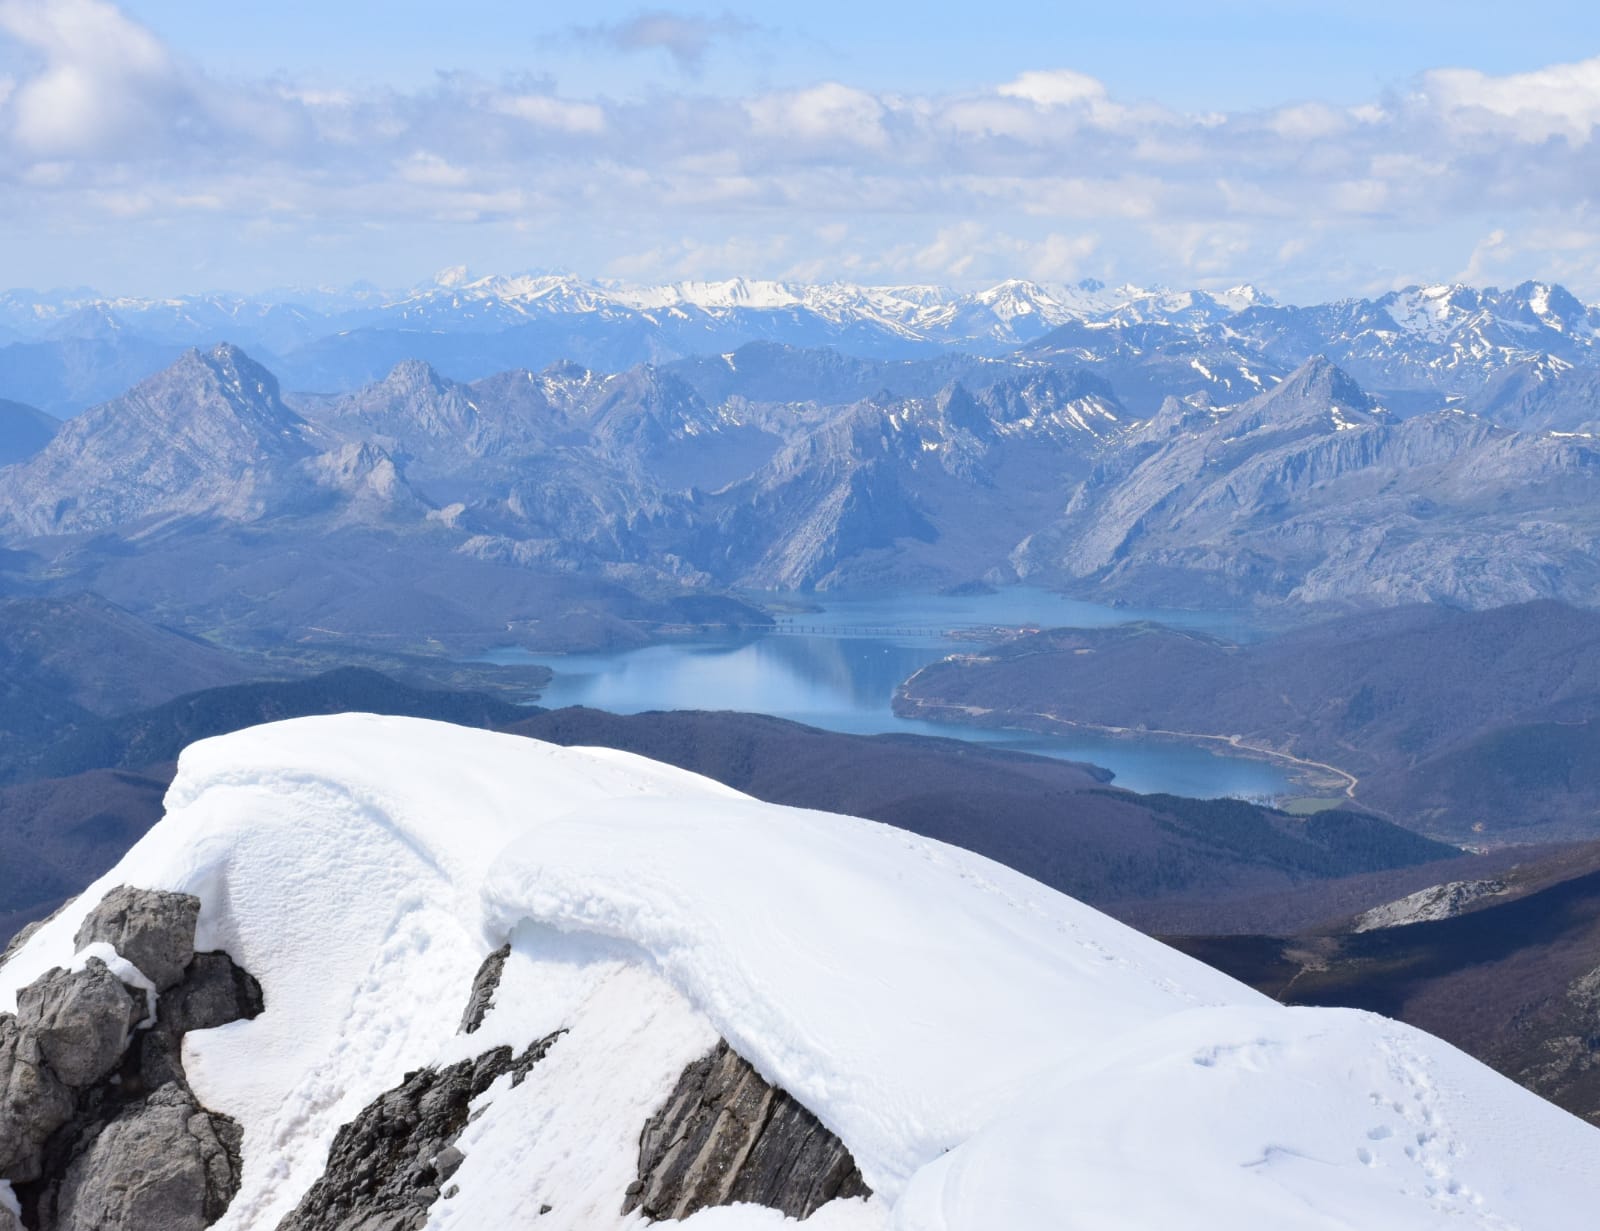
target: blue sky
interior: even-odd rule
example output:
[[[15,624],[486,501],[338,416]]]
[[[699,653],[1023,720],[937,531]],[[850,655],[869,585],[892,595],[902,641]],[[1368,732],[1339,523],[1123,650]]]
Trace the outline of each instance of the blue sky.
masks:
[[[964,3],[666,6],[602,3],[304,3],[221,5],[200,0],[0,0],[0,185],[10,238],[0,285],[73,285],[137,294],[364,280],[403,286],[457,262],[488,272],[540,268],[635,280],[743,276],[971,285],[1012,276],[1214,286],[1250,280],[1289,300],[1368,293],[1415,280],[1554,278],[1600,301],[1600,17],[1583,4]]]
[[[722,37],[706,59],[701,86],[724,94],[771,86],[799,87],[832,77],[860,87],[933,93],[976,88],[1012,77],[1024,68],[1069,67],[1100,77],[1119,95],[1202,109],[1260,107],[1313,98],[1356,104],[1429,68],[1461,65],[1497,74],[1524,71],[1572,57],[1575,35],[1600,36],[1593,5],[1411,2],[1326,4],[1277,1],[1097,3],[870,3],[815,0],[790,6],[767,3],[668,8],[630,3],[510,3],[476,0],[440,3],[290,0],[275,5],[222,5],[194,0],[145,0],[124,6],[172,44],[220,71],[238,75],[306,74],[327,82],[425,85],[440,69],[469,68],[489,74],[547,72],[568,92],[631,94],[674,82],[676,65],[668,54],[622,56],[573,32],[663,11],[713,21],[730,17],[748,27],[737,37]]]

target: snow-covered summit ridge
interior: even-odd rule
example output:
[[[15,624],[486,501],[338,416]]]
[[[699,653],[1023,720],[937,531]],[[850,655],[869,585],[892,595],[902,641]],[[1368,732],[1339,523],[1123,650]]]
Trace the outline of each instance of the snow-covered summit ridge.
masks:
[[[1201,289],[1009,278],[987,287],[734,278],[640,283],[548,272],[481,275],[456,265],[411,288],[289,289],[255,295],[212,294],[170,298],[104,297],[91,290],[0,292],[0,333],[26,340],[96,340],[125,349],[234,339],[276,355],[293,356],[328,339],[388,330],[422,335],[528,333],[528,339],[569,348],[622,346],[630,364],[648,355],[719,354],[742,341],[764,339],[874,354],[958,348],[994,355],[1037,344],[1063,347],[1092,362],[1120,349],[1151,355],[1166,347],[1210,353],[1242,347],[1252,367],[1329,348],[1408,386],[1449,384],[1463,372],[1488,372],[1549,353],[1587,362],[1600,344],[1600,306],[1587,306],[1558,284],[1530,281],[1505,289],[1448,284],[1410,286],[1376,298],[1284,306],[1251,285]],[[637,336],[653,337],[655,349],[638,349]]]
[[[457,1024],[473,972],[487,951],[512,939],[508,982],[477,1040],[518,1044],[570,1027],[529,1081],[517,1116],[490,1106],[465,1139],[459,1196],[436,1205],[430,1227],[470,1227],[473,1208],[510,1223],[524,1207],[518,1184],[554,1184],[546,1228],[638,1226],[617,1213],[640,1121],[603,1122],[597,1111],[624,1070],[642,1082],[626,1105],[642,1116],[668,1092],[674,1072],[645,1063],[663,1035],[688,1059],[719,1034],[843,1138],[878,1197],[817,1218],[818,1228],[970,1229],[1447,1227],[1577,1231],[1600,1195],[1593,1165],[1600,1134],[1435,1039],[1368,1014],[1290,1009],[989,860],[870,822],[761,804],[710,781],[620,752],[572,749],[416,720],[347,715],[273,724],[194,745],[184,753],[162,823],[0,971],[0,1008],[47,966],[69,962],[78,922],[109,887],[124,883],[196,893],[203,903],[198,948],[223,948],[262,982],[268,1009],[257,1019],[187,1036],[185,1064],[201,1101],[243,1124],[244,1185],[219,1228],[273,1228],[318,1175],[334,1131],[411,1069],[460,1058]],[[690,1219],[718,1229],[779,1226],[771,1211],[739,1206]],[[622,1032],[632,1013],[644,1035]]]
[[[660,284],[590,281],[563,274],[471,277],[458,268],[441,272],[435,282],[392,297],[389,307],[420,309],[449,302],[454,307],[476,299],[530,312],[553,309],[588,312],[622,309],[649,313],[690,309],[716,316],[735,311],[769,312],[803,310],[837,323],[866,322],[919,333],[941,332],[964,318],[987,316],[1002,327],[1027,317],[1042,330],[1072,321],[1102,320],[1133,307],[1140,319],[1184,314],[1220,317],[1253,305],[1272,305],[1274,301],[1252,286],[1240,286],[1212,293],[1126,285],[1111,287],[1090,278],[1076,283],[1046,283],[1014,278],[971,292],[935,285],[872,285],[843,282],[811,283],[740,278]]]
[[[1497,328],[1515,333],[1546,329],[1582,341],[1593,341],[1597,335],[1588,308],[1562,286],[1531,281],[1506,290],[1495,288],[1478,289],[1462,284],[1417,285],[1389,293],[1376,301],[1402,332],[1435,344]]]
[[[999,333],[1010,338],[1019,323],[1028,325],[1017,341],[1071,321],[1099,321],[1130,310],[1137,319],[1222,317],[1252,305],[1271,305],[1273,300],[1248,285],[1211,293],[1125,285],[1110,287],[1090,278],[1076,283],[1043,283],[1013,278],[973,292],[935,285],[867,285],[839,281],[818,283],[740,278],[655,284],[585,279],[566,273],[475,275],[462,265],[439,271],[432,280],[404,290],[381,292],[362,286],[346,294],[325,290],[301,296],[311,308],[265,296],[212,295],[155,299],[105,298],[86,290],[43,295],[22,291],[0,293],[0,324],[31,334],[63,327],[63,322],[104,318],[101,328],[121,329],[129,322],[158,334],[201,323],[238,324],[270,310],[321,313],[330,325],[355,326],[380,324],[451,329],[500,329],[557,315],[646,317],[690,313],[721,319],[737,313],[797,313],[840,325],[869,325],[904,337],[934,340]]]

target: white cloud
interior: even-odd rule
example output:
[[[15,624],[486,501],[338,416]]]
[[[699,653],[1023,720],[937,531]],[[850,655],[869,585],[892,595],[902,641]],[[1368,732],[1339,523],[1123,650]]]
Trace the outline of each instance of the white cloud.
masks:
[[[670,281],[693,280],[724,276],[723,270],[737,273],[755,268],[772,269],[779,266],[779,277],[792,276],[793,270],[781,268],[791,251],[792,239],[787,233],[770,233],[759,237],[737,236],[714,240],[685,239],[639,251],[610,257],[602,272],[608,277],[629,281]]]
[[[1025,105],[1045,124],[1041,131],[1052,128],[1058,132],[1063,123],[1078,122],[1111,131],[1130,131],[1142,125],[1146,128],[1169,125],[1179,118],[1161,108],[1148,105],[1130,107],[1112,100],[1105,84],[1096,78],[1070,69],[1028,71],[994,89],[995,96],[1017,105]]]
[[[1107,96],[1106,86],[1096,78],[1072,70],[1059,69],[1055,70],[1024,72],[1015,79],[998,87],[996,92],[1004,97],[1020,99],[1044,107],[1072,106],[1103,101]]]
[[[1503,229],[1497,228],[1484,237],[1475,247],[1465,267],[1453,281],[1473,283],[1491,275],[1490,270],[1504,261],[1510,254],[1508,250],[1508,233]]]
[[[906,259],[906,266],[920,275],[944,279],[960,280],[966,276],[978,258],[982,247],[1000,242],[999,237],[992,235],[981,224],[970,220],[942,229],[930,243],[912,252]]]
[[[148,126],[164,124],[169,103],[187,93],[183,76],[170,53],[154,35],[103,0],[0,0],[0,30],[41,60],[40,70],[10,91],[7,101],[12,137],[26,148],[49,155],[94,152],[127,140],[148,138]]]
[[[519,118],[539,127],[575,134],[598,134],[606,129],[606,117],[603,108],[593,103],[569,101],[542,94],[519,94],[499,97],[492,106],[502,114]]]
[[[0,205],[17,224],[20,250],[46,252],[27,237],[94,234],[97,223],[115,217],[119,242],[201,216],[278,244],[293,254],[376,229],[413,228],[417,245],[461,252],[463,234],[535,236],[560,248],[529,261],[605,267],[626,250],[684,276],[831,269],[857,276],[971,279],[1015,273],[1062,278],[1134,265],[1127,276],[1269,281],[1279,292],[1337,277],[1375,284],[1414,268],[1552,277],[1569,270],[1584,294],[1600,297],[1600,260],[1559,237],[1593,233],[1600,210],[1600,59],[1498,77],[1460,68],[1430,72],[1405,89],[1351,108],[1311,100],[1259,111],[1186,114],[1118,99],[1103,81],[1073,69],[1029,70],[987,89],[906,95],[841,81],[738,97],[664,88],[637,100],[577,96],[547,80],[493,81],[454,72],[419,90],[382,89],[337,82],[221,81],[179,57],[107,0],[0,0],[7,77],[0,81]],[[695,59],[732,29],[662,24],[606,27],[613,42]],[[1503,246],[1468,256],[1494,230],[1506,232]]]
[[[798,140],[811,145],[845,144],[879,149],[888,143],[888,135],[883,126],[886,109],[876,96],[833,81],[804,90],[769,95],[749,101],[746,105],[755,135],[780,140]]]
[[[1196,278],[1228,279],[1240,258],[1250,253],[1253,247],[1250,228],[1236,223],[1164,223],[1151,226],[1148,230],[1150,238],[1176,259],[1184,271]]]
[[[974,194],[989,193],[1014,200],[1020,199],[1021,212],[1041,218],[1104,219],[1151,219],[1160,215],[1163,184],[1157,177],[1122,174],[1095,178],[1071,176],[1041,176],[998,181],[988,177],[973,180],[970,185]]]
[[[1279,136],[1292,141],[1321,140],[1341,134],[1350,128],[1353,119],[1348,112],[1320,103],[1307,103],[1283,108],[1273,113],[1268,122],[1272,131]]]
[[[430,152],[418,151],[398,165],[397,169],[401,177],[410,183],[427,187],[450,188],[461,187],[470,182],[471,176],[469,172]]]
[[[1099,250],[1100,242],[1096,235],[1072,235],[1051,234],[1033,248],[1027,266],[1028,274],[1035,279],[1049,281],[1068,281],[1077,279],[1084,274],[1086,263]]]
[[[990,284],[1001,279],[1020,276],[1042,281],[1072,281],[1084,275],[1087,263],[1096,258],[1102,245],[1099,235],[1089,233],[1071,234],[1052,232],[1036,238],[994,228],[970,219],[943,227],[925,243],[899,243],[856,265],[858,275],[873,278],[892,278],[949,283]]]
[[[1384,211],[1392,199],[1392,187],[1390,183],[1379,179],[1368,178],[1340,182],[1331,186],[1329,200],[1333,207],[1342,213],[1365,214],[1376,214]]]
[[[1052,131],[1052,124],[1036,107],[1019,104],[1009,99],[986,97],[955,101],[941,110],[939,118],[943,125],[958,134],[977,137],[1004,137],[1035,142]]]
[[[1496,77],[1469,69],[1441,69],[1424,74],[1421,93],[1426,105],[1437,110],[1448,125],[1463,132],[1508,134],[1527,142],[1541,142],[1559,135],[1578,145],[1588,143],[1600,121],[1600,56],[1586,61],[1552,66],[1535,71]]]

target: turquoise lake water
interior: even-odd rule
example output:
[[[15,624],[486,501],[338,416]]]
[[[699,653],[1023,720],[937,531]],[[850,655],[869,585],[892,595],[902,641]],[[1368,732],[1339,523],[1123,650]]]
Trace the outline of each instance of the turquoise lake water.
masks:
[[[622,713],[675,709],[731,710],[764,713],[850,734],[908,733],[965,739],[1014,750],[1092,763],[1113,771],[1115,784],[1140,792],[1165,792],[1203,798],[1232,796],[1258,799],[1296,793],[1286,773],[1275,765],[1167,740],[1047,735],[899,718],[889,708],[895,687],[924,665],[952,653],[971,651],[983,642],[960,631],[996,626],[1097,627],[1147,619],[1248,640],[1256,631],[1244,618],[1222,614],[1107,607],[1068,599],[1040,590],[1012,587],[991,595],[807,596],[803,601],[823,609],[780,616],[777,629],[758,635],[719,635],[628,651],[556,656],[507,647],[484,656],[485,662],[545,664],[556,674],[538,703],[550,707],[581,705]]]

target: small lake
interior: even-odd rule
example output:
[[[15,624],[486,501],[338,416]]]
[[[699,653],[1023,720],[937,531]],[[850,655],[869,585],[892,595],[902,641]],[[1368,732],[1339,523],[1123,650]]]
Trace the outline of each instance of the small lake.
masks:
[[[1143,792],[1165,792],[1203,798],[1231,796],[1257,798],[1299,793],[1279,766],[1170,741],[1047,735],[899,718],[889,708],[895,687],[927,663],[983,644],[975,635],[963,639],[958,630],[1035,625],[1043,627],[1100,627],[1146,619],[1248,640],[1256,630],[1240,617],[1223,614],[1106,607],[1021,586],[988,595],[806,596],[797,600],[823,609],[780,615],[778,628],[759,636],[726,634],[620,652],[552,656],[509,647],[482,656],[486,662],[548,665],[555,677],[538,702],[549,707],[580,705],[622,713],[677,709],[729,710],[762,713],[851,734],[906,733],[965,739],[1014,750],[1096,764],[1114,772],[1116,785]],[[763,595],[758,600],[772,606],[775,596]]]

